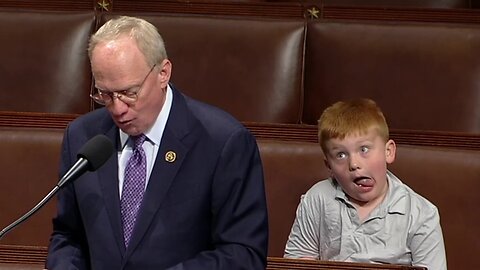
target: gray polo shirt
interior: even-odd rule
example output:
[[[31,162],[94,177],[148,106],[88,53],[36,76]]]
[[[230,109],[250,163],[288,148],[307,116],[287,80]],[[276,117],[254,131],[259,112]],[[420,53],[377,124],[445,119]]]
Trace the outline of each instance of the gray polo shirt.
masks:
[[[334,180],[328,179],[318,182],[303,195],[297,210],[296,217],[286,247],[284,257],[289,258],[299,258],[303,257],[316,258],[320,260],[361,262],[366,263],[385,263],[410,265],[428,267],[429,270],[447,270],[447,265],[442,232],[439,220],[439,214],[436,206],[404,184],[390,172],[386,172],[389,185],[388,192],[383,202],[361,223],[355,208],[341,188]]]

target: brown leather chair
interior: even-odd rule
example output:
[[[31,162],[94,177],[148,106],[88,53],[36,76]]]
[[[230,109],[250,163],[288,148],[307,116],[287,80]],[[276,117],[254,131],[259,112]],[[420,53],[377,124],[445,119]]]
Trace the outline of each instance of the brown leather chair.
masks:
[[[58,171],[61,145],[63,134],[63,129],[49,129],[0,127],[0,161],[2,173],[0,204],[2,208],[0,219],[0,228],[4,228],[28,212],[50,192],[59,180]],[[51,221],[56,211],[55,197],[42,208],[32,216],[5,235],[2,239],[2,245],[47,246],[52,228]]]
[[[304,21],[300,19],[282,20],[254,18],[207,16],[152,14],[126,14],[121,15],[132,15],[144,18],[157,26],[165,41],[168,55],[173,64],[172,81],[181,91],[193,97],[224,109],[242,121],[281,123],[299,123],[301,115],[302,93],[302,65],[304,34]],[[103,22],[119,14],[108,14],[101,20]]]
[[[302,195],[314,184],[318,181],[327,178],[329,174],[323,162],[323,155],[320,147],[317,143],[293,142],[273,140],[258,140],[264,171],[269,220],[269,256],[283,257],[284,248],[296,214],[296,209]]]
[[[382,108],[392,129],[415,130],[429,130],[455,132],[480,133],[480,100],[478,96],[478,72],[480,65],[480,28],[475,25],[450,24],[352,21],[327,21],[310,22],[308,29],[305,61],[305,105],[303,121],[308,124],[315,124],[322,111],[333,102],[356,97],[368,97],[377,101]]]
[[[480,186],[480,151],[466,150],[437,147],[428,147],[401,145],[397,147],[397,158],[390,168],[399,178],[418,193],[427,198],[438,207],[439,211],[446,249],[449,269],[480,269],[480,262],[477,257],[480,252],[480,234],[478,227],[480,220],[478,213],[478,202]]]
[[[480,246],[477,241],[480,237],[477,227],[480,222],[477,209],[478,191],[480,187],[480,152],[476,151],[438,147],[397,145],[397,154],[395,162],[388,168],[414,190],[435,204],[439,209],[447,253],[448,266],[452,269],[478,269],[480,265],[475,255],[480,253]],[[291,142],[274,140],[258,140],[264,169],[270,228],[269,256],[283,256],[283,251],[295,216],[295,212],[301,196],[317,181],[327,178],[329,174],[323,162],[323,156],[320,146],[316,143]]]
[[[63,113],[84,113],[90,110],[90,100],[89,95],[91,84],[90,69],[86,50],[88,38],[94,27],[95,16],[93,11],[83,12],[56,12],[5,10],[0,10],[0,36],[3,40],[0,44],[0,94],[0,111]]]

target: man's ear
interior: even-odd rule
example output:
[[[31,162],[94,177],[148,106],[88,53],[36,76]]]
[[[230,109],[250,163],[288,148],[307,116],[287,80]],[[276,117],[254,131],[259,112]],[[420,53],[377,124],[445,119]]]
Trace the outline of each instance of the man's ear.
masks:
[[[388,140],[385,147],[386,163],[389,164],[393,163],[395,159],[396,151],[396,145],[394,141],[392,140]]]
[[[159,72],[161,83],[161,87],[166,89],[167,86],[171,76],[172,67],[172,63],[167,59],[164,59],[160,65],[160,74]]]

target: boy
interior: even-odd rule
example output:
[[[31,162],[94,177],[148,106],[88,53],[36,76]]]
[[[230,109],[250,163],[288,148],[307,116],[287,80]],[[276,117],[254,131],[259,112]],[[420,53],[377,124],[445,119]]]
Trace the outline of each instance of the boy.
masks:
[[[393,140],[389,139],[389,130],[384,116],[374,101],[367,99],[361,99],[345,102],[337,102],[325,110],[318,121],[319,141],[325,156],[325,164],[330,171],[331,177],[314,185],[301,199],[290,235],[286,245],[284,257],[355,262],[401,264],[426,267],[430,270],[443,270],[447,269],[444,245],[438,210],[434,205],[401,182],[397,177],[387,170],[387,165],[393,162],[395,158],[396,146]]]

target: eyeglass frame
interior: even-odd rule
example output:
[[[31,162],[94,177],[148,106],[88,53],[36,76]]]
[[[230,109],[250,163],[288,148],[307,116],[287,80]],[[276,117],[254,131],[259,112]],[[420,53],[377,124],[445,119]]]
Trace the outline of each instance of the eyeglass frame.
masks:
[[[125,90],[111,91],[105,91],[100,89],[96,87],[95,88],[97,92],[93,94],[90,94],[90,98],[95,102],[101,105],[105,105],[106,106],[112,104],[115,98],[116,98],[129,105],[133,104],[138,100],[138,95],[142,89],[147,79],[151,73],[158,64],[154,64],[147,74],[138,87],[138,90],[135,91],[130,89]],[[108,98],[107,102],[102,96]]]

